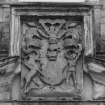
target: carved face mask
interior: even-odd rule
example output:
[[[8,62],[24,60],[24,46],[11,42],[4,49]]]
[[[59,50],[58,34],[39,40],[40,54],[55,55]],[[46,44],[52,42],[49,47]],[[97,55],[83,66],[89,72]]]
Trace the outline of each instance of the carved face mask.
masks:
[[[81,53],[81,47],[78,45],[71,45],[73,46],[69,46],[69,47],[65,49],[65,57],[70,60],[77,60],[79,56]]]
[[[46,53],[47,58],[51,61],[56,61],[59,51],[59,49],[57,45],[58,44],[53,44],[49,45],[49,46],[47,50],[47,55]]]
[[[65,58],[69,60],[77,60],[80,54],[81,54],[82,48],[82,44],[77,43],[77,41],[73,39],[68,38],[64,40],[64,44],[65,54]]]

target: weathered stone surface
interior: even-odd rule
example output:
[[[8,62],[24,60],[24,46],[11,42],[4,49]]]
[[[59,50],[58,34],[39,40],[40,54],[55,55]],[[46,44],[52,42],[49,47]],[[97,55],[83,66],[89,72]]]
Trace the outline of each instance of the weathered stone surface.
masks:
[[[40,6],[36,4],[27,4],[17,4],[11,5],[11,18],[10,23],[11,21],[10,36],[10,56],[4,59],[0,59],[0,101],[5,101],[3,102],[9,101],[6,103],[0,103],[2,105],[36,105],[41,104],[41,105],[45,104],[49,105],[59,105],[63,104],[68,105],[68,104],[73,105],[104,105],[104,103],[100,103],[105,97],[105,78],[104,80],[105,70],[104,61],[98,59],[93,57],[94,53],[95,53],[94,48],[94,40],[93,33],[94,29],[93,24],[94,24],[92,7],[91,5],[77,4],[70,5],[64,4],[65,5],[57,4],[58,5],[50,4],[43,4]],[[8,18],[9,14],[7,9],[4,14],[1,10],[2,15],[3,13],[3,18],[0,18],[2,22],[3,21],[8,22],[10,18]],[[6,32],[5,38],[2,38],[4,43],[8,39],[7,34],[9,33],[9,29],[6,27],[1,29]],[[15,100],[19,101],[17,104]],[[40,101],[36,103],[34,101]],[[47,104],[46,101],[50,101]],[[97,101],[94,104],[93,101]],[[91,102],[87,101],[91,100]]]

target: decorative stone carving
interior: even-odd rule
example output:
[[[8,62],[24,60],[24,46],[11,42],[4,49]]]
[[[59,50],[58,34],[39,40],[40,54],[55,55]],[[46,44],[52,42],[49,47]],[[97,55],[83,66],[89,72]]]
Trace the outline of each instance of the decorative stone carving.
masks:
[[[33,23],[35,22],[23,22],[23,34],[21,52],[21,57],[15,56],[17,57],[11,57],[4,59],[1,60],[0,65],[0,73],[2,76],[0,82],[0,86],[4,87],[2,88],[0,87],[1,91],[3,91],[3,94],[9,94],[4,98],[7,99],[11,99],[10,97],[12,97],[12,99],[22,100],[36,100],[37,98],[52,99],[56,99],[56,101],[58,96],[60,99],[65,98],[66,100],[70,99],[75,101],[75,99],[88,100],[92,100],[104,97],[105,87],[104,72],[105,68],[103,64],[100,64],[101,61],[98,61],[95,59],[87,57],[84,57],[83,51],[84,49],[82,39],[83,39],[83,35],[81,30],[82,26],[82,25],[77,22],[69,21],[65,19],[60,23],[60,19],[40,19],[42,20],[40,21]],[[41,23],[39,22],[42,22],[47,23],[45,22],[50,23],[49,30],[49,31],[46,31],[43,27]],[[53,25],[57,24],[57,20],[59,24],[63,24],[62,27],[59,28],[56,26],[58,30],[57,32],[56,29]],[[17,89],[19,94],[15,96],[14,94]],[[99,88],[101,88],[101,92],[100,93]],[[53,29],[52,33],[50,30]],[[5,82],[4,80],[5,77]]]
[[[24,85],[23,88],[24,93],[30,95],[37,96],[42,95],[51,95],[52,97],[57,93],[61,93],[63,98],[63,94],[68,93],[69,95],[73,93],[75,97],[75,94],[80,90],[76,88],[78,87],[78,86],[76,78],[76,63],[79,58],[81,54],[82,48],[81,35],[82,37],[80,30],[76,27],[82,27],[80,24],[76,23],[69,22],[63,19],[40,19],[40,17],[38,23],[34,23],[36,27],[31,28],[29,25],[33,23],[23,23],[24,29],[26,29],[24,32],[22,50],[23,56],[22,56],[24,64],[27,68],[22,69],[22,80]],[[81,79],[83,79],[82,76]]]
[[[69,9],[65,7],[66,10],[62,12],[60,11],[61,7],[54,9],[53,7],[51,14],[50,12],[42,12],[38,6],[38,11],[36,11],[37,6],[34,13],[32,8],[27,12],[21,5],[18,9],[11,11],[13,12],[12,17],[12,23],[13,21],[11,35],[12,36],[11,43],[11,55],[20,55],[11,57],[5,59],[0,60],[0,96],[3,96],[3,98],[0,97],[0,99],[17,100],[21,102],[25,101],[29,103],[22,103],[24,105],[30,104],[31,105],[38,104],[40,103],[33,103],[33,101],[42,102],[41,104],[63,104],[61,101],[87,101],[89,100],[94,101],[99,99],[103,99],[105,96],[105,85],[104,72],[105,70],[104,61],[102,62],[92,57],[90,59],[89,55],[92,55],[93,51],[93,47],[92,28],[88,30],[92,23],[91,24],[92,19],[90,15],[88,16],[83,13],[89,11],[90,6],[87,10],[85,7],[78,8],[71,7],[69,14],[68,11]],[[99,104],[105,104],[103,103],[97,103],[99,102],[93,103],[78,103],[73,103],[69,102],[64,104],[70,104],[84,104],[90,104],[94,105]],[[45,7],[43,11],[49,10],[50,9]],[[30,12],[32,12],[26,16],[22,16]],[[45,103],[42,101],[50,101],[49,103]],[[53,101],[57,101],[60,103],[51,102]],[[22,29],[20,32],[20,24]],[[21,45],[21,53],[19,48]],[[57,9],[57,11],[55,14],[55,9]],[[16,103],[20,105],[21,103]],[[19,33],[22,31],[22,34]],[[44,17],[43,13],[45,13]]]

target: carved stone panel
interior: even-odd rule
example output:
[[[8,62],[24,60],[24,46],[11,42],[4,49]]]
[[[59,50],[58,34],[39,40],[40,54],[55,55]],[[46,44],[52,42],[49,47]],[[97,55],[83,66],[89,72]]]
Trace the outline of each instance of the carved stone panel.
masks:
[[[83,74],[82,65],[79,65],[82,59],[82,55],[81,54],[83,49],[82,46],[83,35],[82,32],[82,25],[81,18],[78,22],[76,19],[72,19],[71,17],[62,17],[60,18],[55,16],[51,17],[45,16],[47,17],[35,17],[32,21],[26,20],[23,19],[22,26],[23,31],[22,36],[23,34],[21,51],[22,55],[22,62],[24,65],[22,68],[21,78],[23,94],[27,97],[46,97],[44,96],[51,97],[65,97],[78,98],[80,97],[80,93],[82,89],[83,85]]]

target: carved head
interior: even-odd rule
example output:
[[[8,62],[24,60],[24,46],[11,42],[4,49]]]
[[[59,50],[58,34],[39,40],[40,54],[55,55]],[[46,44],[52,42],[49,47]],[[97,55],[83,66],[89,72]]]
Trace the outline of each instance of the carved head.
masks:
[[[59,48],[57,44],[49,44],[49,48],[48,46],[46,57],[47,55],[48,60],[52,61],[56,61],[59,51]]]
[[[65,54],[65,58],[69,60],[77,60],[81,53],[82,49],[82,44],[80,43],[79,42],[78,36],[77,38],[76,36],[72,34],[70,35],[64,39],[64,44]]]

